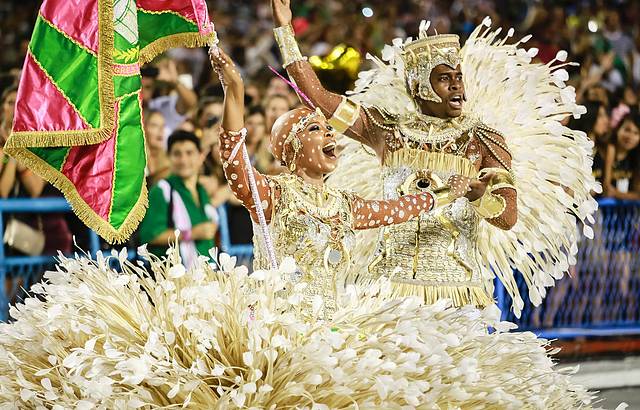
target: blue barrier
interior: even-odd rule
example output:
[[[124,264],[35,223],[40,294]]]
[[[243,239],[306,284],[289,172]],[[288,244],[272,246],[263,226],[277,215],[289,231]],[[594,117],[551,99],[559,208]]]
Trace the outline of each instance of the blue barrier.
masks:
[[[4,244],[0,248],[0,321],[7,321],[8,307],[11,300],[19,296],[20,288],[28,289],[41,273],[55,266],[55,259],[53,255],[31,256],[6,256]],[[36,213],[71,212],[71,207],[64,198],[42,198],[34,199],[16,198],[0,200],[0,232],[4,233],[4,218],[6,213]],[[100,246],[98,236],[91,231],[90,238],[91,254],[95,255]],[[11,275],[10,279],[7,274]]]
[[[502,287],[496,287],[496,297],[503,314],[503,319],[515,322],[521,330],[528,330],[547,338],[570,338],[582,336],[606,336],[632,334],[640,334],[640,201],[619,201],[606,198],[599,200],[599,209],[595,216],[594,231],[594,240],[580,237],[576,265],[570,269],[571,276],[562,278],[554,287],[547,290],[547,295],[540,306],[534,307],[527,303],[520,318],[516,318],[514,314],[508,310],[511,300]],[[517,280],[521,294],[527,295],[526,286],[521,276],[516,274]]]
[[[546,338],[571,338],[581,336],[602,336],[640,334],[640,201],[618,201],[602,198],[594,226],[595,240],[580,239],[576,266],[572,268],[572,277],[565,277],[549,290],[541,306],[534,308],[527,302],[520,318],[516,318],[509,310],[510,298],[500,283],[496,283],[495,298],[503,313],[503,319],[515,322],[521,330],[530,330]],[[6,320],[6,307],[10,301],[8,295],[14,294],[18,286],[28,288],[36,275],[53,266],[54,260],[52,256],[21,257],[5,257],[4,247],[0,247],[0,321]],[[8,212],[70,212],[70,207],[62,197],[41,199],[18,199],[0,200],[0,232],[4,231],[4,214]],[[253,255],[253,245],[232,245],[226,205],[222,205],[218,210],[220,218],[219,229],[221,250],[238,258],[240,263],[249,263]],[[7,273],[20,278],[19,282],[14,281],[13,288],[6,293]],[[94,256],[99,247],[98,237],[91,233],[91,252]],[[523,295],[527,294],[526,287],[521,277],[517,275],[519,286]]]

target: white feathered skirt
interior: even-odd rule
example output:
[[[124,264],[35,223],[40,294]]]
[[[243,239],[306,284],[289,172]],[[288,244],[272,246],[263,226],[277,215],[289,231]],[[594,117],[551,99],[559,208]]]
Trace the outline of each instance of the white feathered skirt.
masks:
[[[11,310],[12,323],[0,324],[0,408],[104,409],[185,407],[199,409],[326,409],[349,408],[372,409],[563,409],[588,408],[594,397],[582,387],[572,384],[567,371],[557,371],[549,354],[548,343],[529,332],[510,334],[511,324],[499,321],[497,307],[451,309],[446,301],[423,307],[415,299],[387,300],[388,284],[380,281],[362,295],[348,299],[330,322],[300,318],[301,291],[298,287],[281,299],[277,290],[288,284],[282,280],[295,270],[292,261],[284,260],[279,271],[258,271],[248,277],[246,267],[235,267],[235,259],[217,254],[215,266],[202,258],[193,269],[186,270],[174,248],[166,260],[152,259],[153,280],[145,268],[122,260],[122,273],[111,269],[107,258],[61,258],[58,270],[46,273],[45,280],[31,289],[33,296]]]

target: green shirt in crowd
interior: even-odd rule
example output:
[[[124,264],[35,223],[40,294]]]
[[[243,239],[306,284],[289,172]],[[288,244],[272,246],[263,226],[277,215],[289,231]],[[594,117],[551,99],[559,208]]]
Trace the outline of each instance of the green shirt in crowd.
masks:
[[[184,229],[182,221],[187,220],[189,228],[204,222],[213,222],[217,223],[215,210],[210,203],[210,199],[204,187],[198,183],[197,188],[199,199],[199,206],[181,178],[175,175],[170,176],[154,185],[149,192],[149,208],[140,226],[139,235],[141,243],[149,243],[168,229]],[[208,251],[215,246],[212,238],[211,240],[194,240],[197,252],[202,255],[208,255]],[[158,256],[164,256],[168,246],[148,245],[148,250]],[[169,191],[179,194],[181,201],[172,200],[172,212],[169,212]]]

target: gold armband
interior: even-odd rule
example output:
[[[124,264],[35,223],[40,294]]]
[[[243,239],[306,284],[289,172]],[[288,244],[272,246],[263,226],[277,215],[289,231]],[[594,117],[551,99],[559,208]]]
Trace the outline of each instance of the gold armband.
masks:
[[[478,178],[482,178],[483,175],[490,172],[494,173],[494,176],[487,186],[487,192],[491,193],[499,189],[503,188],[507,188],[516,189],[515,184],[515,179],[512,173],[506,169],[500,168],[483,168],[479,173]]]
[[[359,114],[360,105],[343,96],[342,100],[331,117],[328,122],[338,133],[343,133],[356,122]]]
[[[301,55],[292,26],[289,23],[288,25],[274,28],[274,35],[281,52],[283,63],[283,68],[284,68],[297,61],[303,61],[307,59]]]
[[[480,170],[478,177],[481,178],[485,174],[491,172],[495,174],[488,184],[484,195],[471,203],[474,207],[476,211],[482,218],[489,219],[495,218],[501,215],[506,208],[506,201],[502,196],[493,194],[494,191],[503,188],[507,188],[516,189],[513,174],[507,170],[502,168],[487,168]]]
[[[504,198],[500,195],[496,195],[486,192],[484,195],[476,200],[471,202],[479,216],[485,219],[490,219],[495,218],[501,215],[504,211],[506,207],[506,202]]]

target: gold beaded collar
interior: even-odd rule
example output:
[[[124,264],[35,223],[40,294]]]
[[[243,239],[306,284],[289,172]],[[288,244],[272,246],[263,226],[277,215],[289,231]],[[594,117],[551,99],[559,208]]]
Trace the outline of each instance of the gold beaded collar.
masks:
[[[480,122],[472,116],[463,114],[459,117],[446,119],[430,116],[417,112],[400,118],[398,122],[398,128],[402,135],[411,141],[424,144],[445,144],[456,140],[476,126]]]

